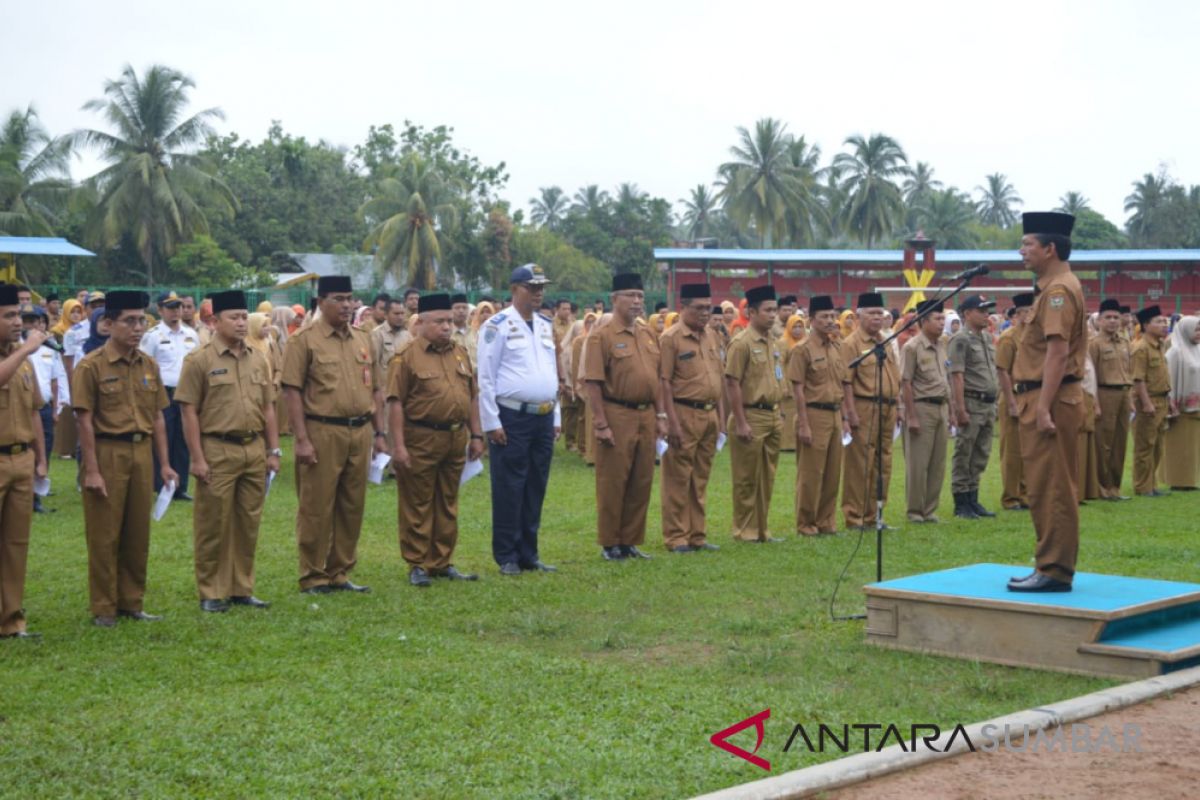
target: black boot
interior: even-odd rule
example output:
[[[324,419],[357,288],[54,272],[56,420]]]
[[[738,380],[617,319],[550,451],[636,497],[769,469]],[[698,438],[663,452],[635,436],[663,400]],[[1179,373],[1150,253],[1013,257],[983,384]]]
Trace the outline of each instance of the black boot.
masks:
[[[969,498],[971,508],[975,512],[977,516],[985,518],[991,518],[996,516],[995,512],[991,512],[981,505],[978,500],[978,489],[971,491]]]
[[[953,493],[955,505],[954,515],[959,518],[968,519],[978,519],[979,517],[973,509],[969,501],[970,492]]]

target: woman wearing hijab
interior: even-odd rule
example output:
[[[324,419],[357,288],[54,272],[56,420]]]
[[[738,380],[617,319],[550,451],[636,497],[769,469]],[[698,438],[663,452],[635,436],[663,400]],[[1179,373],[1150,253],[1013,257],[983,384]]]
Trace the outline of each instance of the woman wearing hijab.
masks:
[[[1170,379],[1171,393],[1179,412],[1178,416],[1170,420],[1164,439],[1164,457],[1161,463],[1162,481],[1174,489],[1194,490],[1200,487],[1200,316],[1183,316],[1171,331],[1170,346],[1165,356]]]
[[[783,334],[778,341],[779,348],[786,362],[787,352],[804,341],[807,335],[805,324],[805,318],[799,314],[793,314],[785,321]],[[783,421],[783,431],[780,447],[780,451],[794,452],[796,444],[795,428],[796,416],[795,400],[792,392],[788,391],[784,395],[781,405],[784,416]]]

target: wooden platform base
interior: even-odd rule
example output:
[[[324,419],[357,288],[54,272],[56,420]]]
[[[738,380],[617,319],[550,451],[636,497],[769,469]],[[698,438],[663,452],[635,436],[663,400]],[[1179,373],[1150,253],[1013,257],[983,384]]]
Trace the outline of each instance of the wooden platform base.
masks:
[[[1200,585],[1078,572],[1071,593],[1027,594],[1007,592],[1008,578],[1028,574],[1028,568],[991,564],[977,564],[867,585],[867,642],[885,647],[1027,667],[1126,679],[1153,676],[1200,663]]]

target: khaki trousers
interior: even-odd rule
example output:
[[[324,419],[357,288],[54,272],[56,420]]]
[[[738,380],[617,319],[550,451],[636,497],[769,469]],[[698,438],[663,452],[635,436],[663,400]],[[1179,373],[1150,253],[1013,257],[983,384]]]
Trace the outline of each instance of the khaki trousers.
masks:
[[[210,470],[209,482],[196,481],[193,508],[193,527],[195,574],[200,599],[224,600],[232,596],[245,597],[253,595],[256,546],[265,497],[266,479],[265,444],[261,437],[245,445],[228,442],[210,436],[201,436],[202,449]]]
[[[1000,451],[1002,482],[1002,491],[1001,504],[1004,508],[1011,509],[1024,505],[1028,507],[1028,498],[1024,480],[1019,437],[1019,419],[1010,415],[1006,398],[1002,394],[999,403]]]
[[[318,585],[344,583],[356,563],[356,548],[361,531],[368,469],[372,454],[373,432],[370,424],[352,428],[307,420],[309,437],[315,449],[318,463],[311,465],[296,464],[296,483],[298,498],[296,533],[299,555],[299,581],[301,590]]]
[[[1035,558],[1038,571],[1060,581],[1071,582],[1074,574],[1079,542],[1078,473],[1077,451],[1083,411],[1082,388],[1078,384],[1060,389],[1051,409],[1051,416],[1057,431],[1049,435],[1038,432],[1036,411],[1040,388],[1017,396],[1020,411],[1020,441],[1036,538]]]
[[[808,446],[796,439],[797,467],[795,495],[796,530],[799,535],[810,535],[834,532],[836,528],[837,493],[842,464],[842,416],[840,411],[829,411],[808,407],[807,414],[813,442]]]
[[[1154,414],[1146,414],[1139,408],[1135,418],[1133,428],[1134,450],[1133,473],[1134,489],[1137,494],[1147,494],[1155,490],[1157,472],[1162,459],[1165,424],[1168,411],[1167,397],[1151,397],[1155,410]]]
[[[1101,414],[1096,423],[1097,472],[1102,497],[1119,496],[1123,475],[1129,429],[1129,389],[1107,389],[1102,387],[1097,390]]]
[[[607,402],[604,410],[614,438],[614,445],[596,444],[595,470],[598,522],[598,542],[602,547],[640,545],[644,543],[646,519],[653,483],[655,464],[656,418],[653,406],[639,411]]]
[[[28,450],[16,455],[0,455],[0,635],[9,635],[26,630],[23,603],[27,558],[30,537],[33,495],[34,451]]]
[[[729,439],[732,480],[732,494],[733,516],[732,535],[738,541],[764,541],[770,536],[768,519],[774,481],[779,458],[782,422],[779,412],[761,409],[747,408],[743,411],[752,433],[751,442],[745,442],[731,433]],[[731,431],[735,428],[731,417],[727,427]]]
[[[882,405],[882,415],[877,416],[880,407],[873,402],[855,398],[855,408],[860,421],[858,428],[852,430],[853,440],[845,449],[844,468],[842,482],[842,510],[846,527],[857,527],[874,524],[876,520],[876,451],[878,427],[882,427],[883,475],[883,498],[886,502],[891,477],[893,436],[896,417],[896,405]]]
[[[402,558],[411,567],[421,567],[430,573],[439,573],[451,566],[458,535],[457,518],[459,483],[465,463],[469,432],[466,427],[453,431],[441,431],[408,424],[405,428],[405,444],[411,458],[411,468],[397,471],[399,541]]]
[[[697,409],[677,403],[675,409],[682,433],[681,447],[670,447],[662,458],[660,493],[662,506],[662,528],[664,544],[668,549],[686,545],[697,546],[706,543],[706,491],[715,455],[718,429],[717,411]]]
[[[95,445],[99,470],[105,481],[107,498],[90,491],[82,492],[88,555],[90,609],[93,616],[115,616],[118,611],[142,612],[146,580],[149,547],[151,507],[154,501],[153,478],[154,471],[151,438],[147,436],[140,442],[125,442],[96,438]]]
[[[914,408],[908,410],[908,414],[915,414],[920,426],[918,431],[911,431],[906,425],[903,438],[906,462],[906,489],[908,518],[913,521],[923,520],[934,516],[937,509],[944,480],[948,437],[948,407],[945,403],[938,405],[914,401]]]

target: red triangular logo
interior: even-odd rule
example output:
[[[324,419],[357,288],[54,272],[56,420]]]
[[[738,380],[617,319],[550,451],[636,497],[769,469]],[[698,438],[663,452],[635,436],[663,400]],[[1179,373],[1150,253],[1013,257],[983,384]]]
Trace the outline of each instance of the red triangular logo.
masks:
[[[771,771],[770,762],[764,759],[754,755],[762,744],[765,732],[764,721],[770,717],[770,709],[768,708],[729,727],[714,734],[709,738],[712,744],[766,771]],[[732,736],[751,726],[756,727],[757,739],[753,752],[749,752],[727,741]]]

